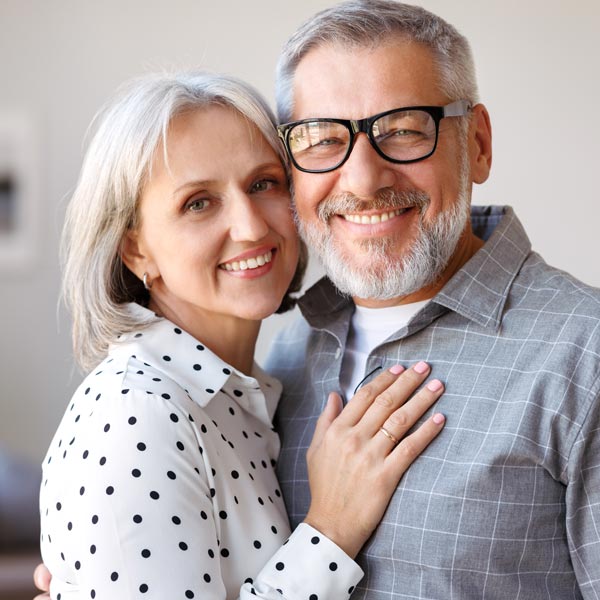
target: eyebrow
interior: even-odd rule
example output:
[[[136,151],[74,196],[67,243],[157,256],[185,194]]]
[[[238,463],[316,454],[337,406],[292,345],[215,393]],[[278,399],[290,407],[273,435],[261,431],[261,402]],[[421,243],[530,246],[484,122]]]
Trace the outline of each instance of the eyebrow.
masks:
[[[177,187],[173,192],[172,196],[174,197],[178,195],[182,191],[188,188],[205,187],[211,184],[215,180],[192,180],[184,183]]]
[[[190,180],[180,185],[173,191],[172,196],[174,197],[187,188],[197,188],[206,187],[214,183],[219,180]],[[255,175],[263,169],[275,167],[281,169],[285,174],[285,168],[280,161],[270,161],[259,164],[256,168],[249,172],[249,176]]]

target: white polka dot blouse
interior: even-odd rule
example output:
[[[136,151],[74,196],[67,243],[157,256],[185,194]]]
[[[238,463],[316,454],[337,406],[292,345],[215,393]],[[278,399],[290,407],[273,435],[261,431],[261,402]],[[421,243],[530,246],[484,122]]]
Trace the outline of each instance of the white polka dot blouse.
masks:
[[[52,573],[51,596],[53,600],[87,599],[114,600],[135,598],[167,600],[245,598],[316,600],[348,598],[362,575],[361,569],[335,544],[305,523],[291,533],[274,469],[280,441],[270,425],[282,387],[255,364],[252,378],[240,373],[213,354],[202,343],[163,318],[144,329],[122,336],[104,361],[80,385],[69,404],[45,458],[40,496],[42,558]],[[136,304],[130,310],[153,314]]]

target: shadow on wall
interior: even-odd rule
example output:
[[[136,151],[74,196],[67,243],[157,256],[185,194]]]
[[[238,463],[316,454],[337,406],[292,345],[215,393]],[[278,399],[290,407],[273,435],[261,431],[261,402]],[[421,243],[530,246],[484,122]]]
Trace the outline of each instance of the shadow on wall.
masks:
[[[32,578],[33,569],[40,560],[39,553],[39,519],[38,500],[42,469],[23,460],[14,458],[0,446],[0,600],[30,600],[35,594]]]

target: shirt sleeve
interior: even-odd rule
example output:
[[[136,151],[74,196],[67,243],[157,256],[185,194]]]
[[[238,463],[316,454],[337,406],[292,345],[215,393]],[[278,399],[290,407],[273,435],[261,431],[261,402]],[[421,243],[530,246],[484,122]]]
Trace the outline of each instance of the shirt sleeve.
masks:
[[[291,600],[347,599],[364,574],[359,566],[332,541],[307,524],[300,524],[281,548],[268,562],[260,573],[254,585],[245,585],[242,590],[244,599],[247,591],[262,598],[277,599],[285,598]]]
[[[593,390],[591,407],[569,457],[569,480],[566,496],[566,518],[568,538],[573,565],[582,595],[587,599],[597,599],[600,595],[600,379],[598,379]]]
[[[65,544],[60,550],[66,564],[75,565],[76,579],[52,578],[52,598],[67,597],[76,590],[84,598],[162,598],[226,598],[225,586],[219,575],[217,537],[209,488],[195,433],[187,415],[166,398],[127,389],[121,398],[103,399],[101,415],[94,415],[95,426],[88,431],[89,452],[81,468],[71,475],[77,482],[66,491],[52,528],[57,534],[53,544]],[[71,534],[65,542],[62,532],[66,526]]]
[[[51,587],[52,598],[66,598],[75,593],[77,597],[97,599],[164,598],[223,600],[228,597],[219,562],[219,529],[197,434],[189,416],[164,396],[148,395],[138,390],[127,390],[121,397],[107,400],[95,416],[80,466],[69,475],[70,481],[53,512],[52,545],[61,545],[52,552],[63,564],[74,565],[68,576],[54,578]],[[329,540],[308,526],[301,526],[252,581],[241,584],[240,598],[291,599],[346,598],[362,574],[357,565]]]

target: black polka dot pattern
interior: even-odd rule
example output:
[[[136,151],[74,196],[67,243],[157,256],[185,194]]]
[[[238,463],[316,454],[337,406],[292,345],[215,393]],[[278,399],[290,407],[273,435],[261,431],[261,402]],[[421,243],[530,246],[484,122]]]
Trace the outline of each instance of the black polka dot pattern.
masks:
[[[361,578],[359,568],[331,542],[306,525],[300,526],[283,547],[290,530],[274,470],[278,441],[270,421],[281,386],[259,371],[256,379],[241,375],[181,329],[162,319],[140,332],[123,335],[107,359],[83,383],[73,397],[44,462],[44,482],[40,495],[43,553],[50,565],[59,560],[62,566],[53,583],[56,599],[72,591],[67,581],[77,581],[85,598],[128,598],[132,590],[141,597],[196,598],[220,595],[224,585],[228,597],[270,596],[286,589],[305,590],[304,598],[347,597],[347,590]],[[322,540],[318,545],[310,542],[316,535]],[[134,305],[132,310],[149,312]]]

